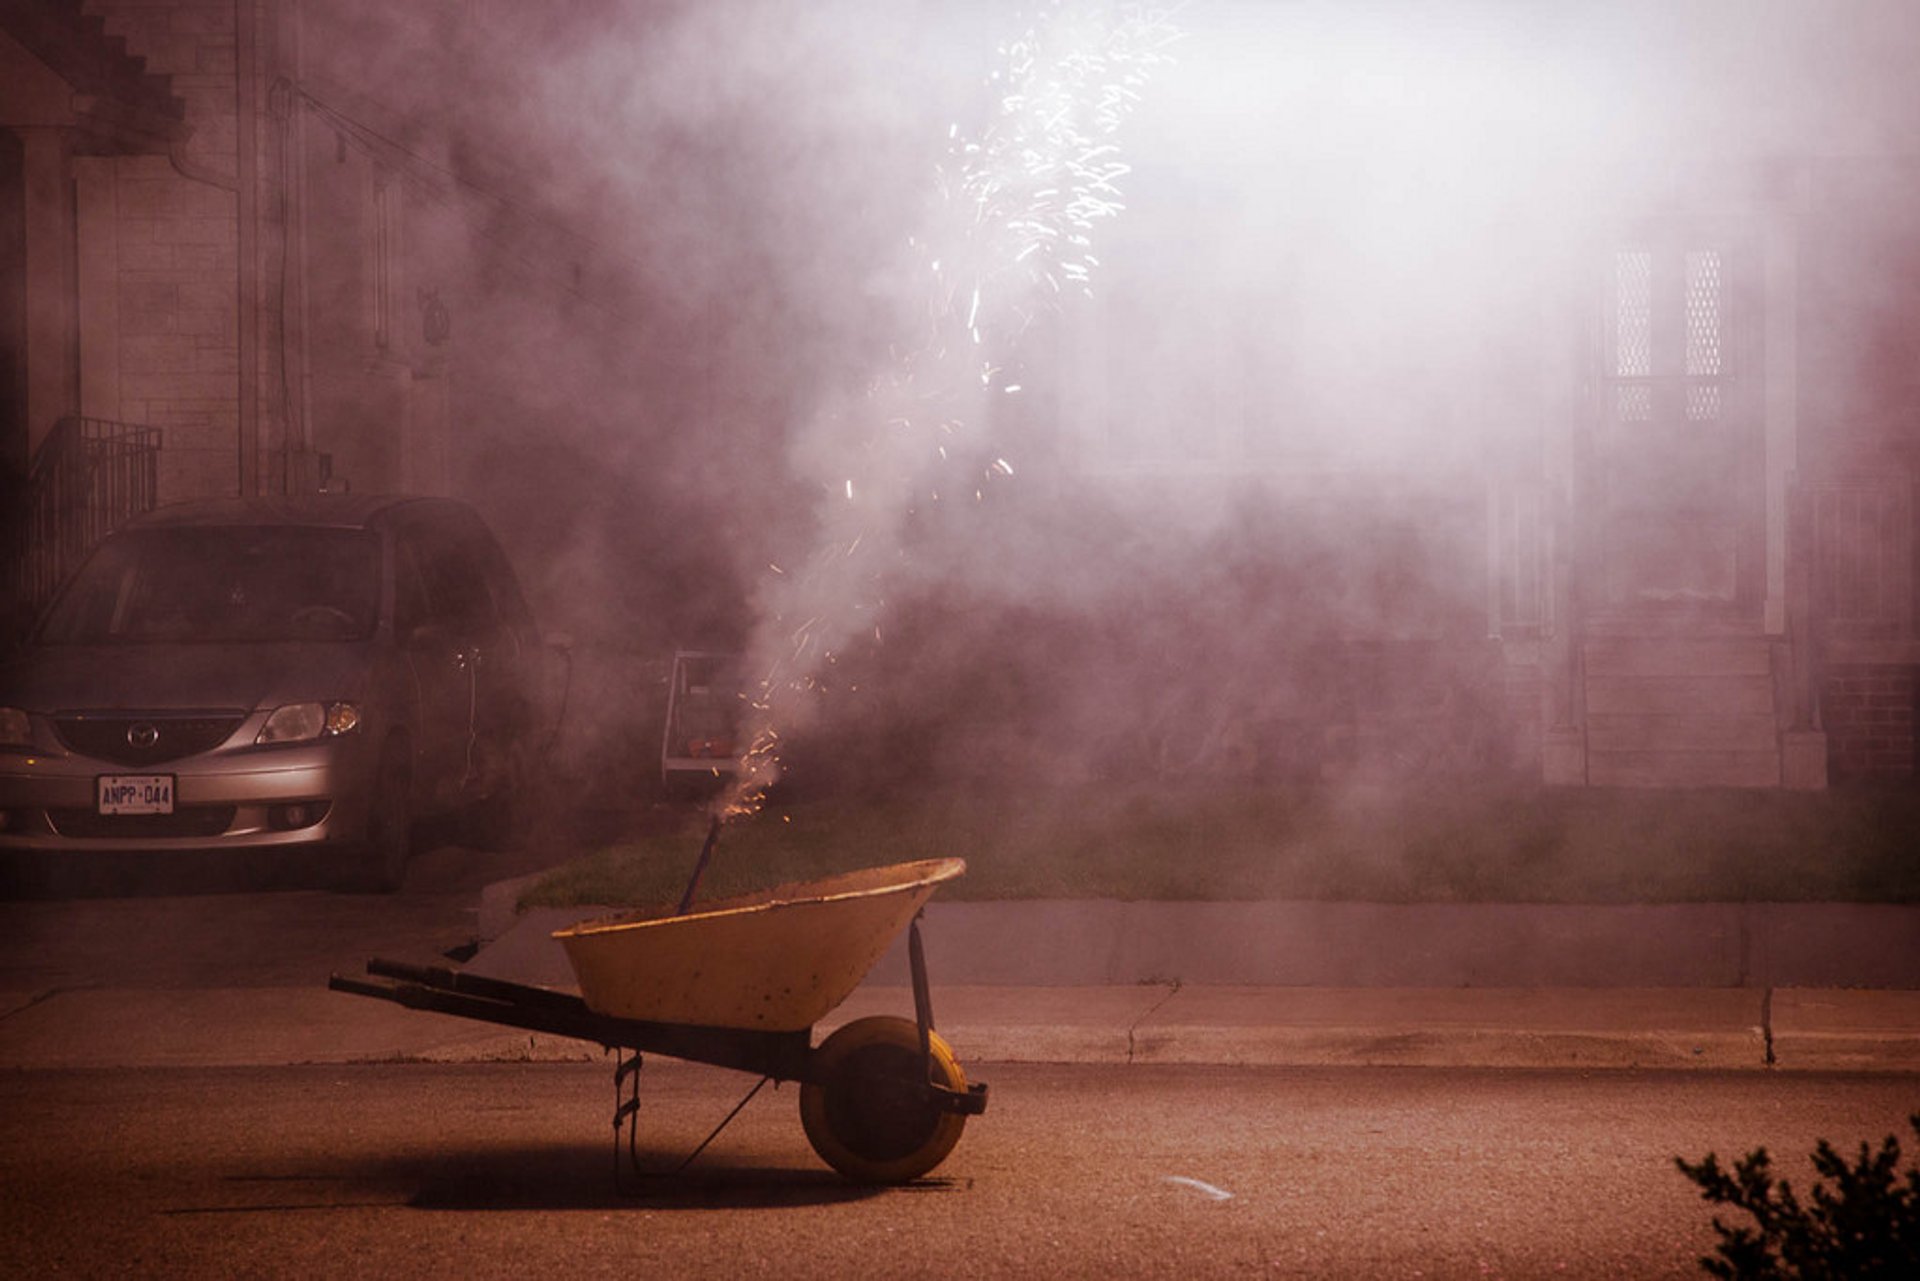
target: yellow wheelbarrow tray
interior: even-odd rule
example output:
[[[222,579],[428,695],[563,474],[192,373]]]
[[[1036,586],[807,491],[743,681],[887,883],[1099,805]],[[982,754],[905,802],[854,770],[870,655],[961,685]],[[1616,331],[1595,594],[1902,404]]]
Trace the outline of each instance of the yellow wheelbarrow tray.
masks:
[[[375,958],[367,964],[368,979],[333,975],[330,988],[418,1008],[595,1042],[634,1055],[616,1068],[616,1090],[631,1081],[635,1096],[615,1112],[616,1131],[638,1113],[637,1066],[643,1052],[751,1072],[776,1081],[800,1081],[802,1121],[811,1144],[829,1165],[857,1182],[898,1183],[920,1177],[939,1164],[957,1143],[965,1118],[985,1111],[987,1086],[969,1081],[934,1025],[918,917],[935,888],[966,870],[961,859],[933,859],[860,870],[702,904],[696,911],[648,910],[588,921],[555,932],[575,972],[580,994],[469,974],[452,967],[426,967]],[[905,927],[916,1016],[911,1020],[883,1015],[853,1021],[814,1047],[811,1026],[846,999]]]
[[[808,1029],[841,1003],[856,988],[941,883],[965,873],[965,861],[949,857],[872,868],[705,903],[684,916],[662,908],[579,923],[553,933],[565,949],[588,1009],[620,1018],[772,1031]]]

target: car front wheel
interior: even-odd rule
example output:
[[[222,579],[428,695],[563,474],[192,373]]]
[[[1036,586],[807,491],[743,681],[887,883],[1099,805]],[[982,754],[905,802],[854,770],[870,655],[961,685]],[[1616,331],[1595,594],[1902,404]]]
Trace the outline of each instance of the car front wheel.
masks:
[[[410,803],[410,768],[402,744],[391,744],[383,751],[373,782],[367,829],[353,883],[355,887],[373,892],[394,892],[401,888],[411,853],[412,818]]]

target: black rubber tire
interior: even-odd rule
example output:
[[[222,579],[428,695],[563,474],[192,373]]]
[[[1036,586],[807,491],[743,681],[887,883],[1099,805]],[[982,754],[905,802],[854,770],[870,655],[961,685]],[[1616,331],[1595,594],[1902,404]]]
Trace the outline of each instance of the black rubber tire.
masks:
[[[374,779],[368,825],[354,882],[356,887],[371,892],[390,893],[401,889],[412,851],[412,828],[410,766],[403,744],[390,744],[382,754]]]
[[[923,1176],[939,1165],[958,1142],[966,1121],[963,1114],[941,1109],[924,1088],[929,1079],[961,1094],[968,1089],[965,1076],[947,1043],[936,1033],[930,1034],[930,1055],[922,1058],[915,1022],[892,1016],[872,1016],[841,1026],[815,1052],[815,1079],[803,1085],[800,1100],[801,1120],[810,1143],[827,1164],[854,1182],[897,1185]]]

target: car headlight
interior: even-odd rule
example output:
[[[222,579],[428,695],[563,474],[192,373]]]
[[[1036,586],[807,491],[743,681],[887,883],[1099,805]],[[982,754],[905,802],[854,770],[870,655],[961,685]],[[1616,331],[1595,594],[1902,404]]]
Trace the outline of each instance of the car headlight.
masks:
[[[301,742],[344,735],[355,730],[360,722],[360,715],[356,704],[348,702],[308,702],[281,706],[271,713],[256,739],[259,744]]]
[[[30,719],[24,710],[11,707],[0,707],[0,747],[29,748],[32,742],[32,733]]]

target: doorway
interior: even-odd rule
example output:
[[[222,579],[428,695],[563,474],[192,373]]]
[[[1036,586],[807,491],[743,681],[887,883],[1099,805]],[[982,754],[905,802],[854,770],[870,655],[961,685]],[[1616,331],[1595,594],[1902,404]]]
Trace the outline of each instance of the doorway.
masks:
[[[1582,445],[1588,552],[1590,618],[1631,622],[1758,626],[1764,581],[1764,484],[1757,256],[1736,240],[1665,230],[1635,233],[1613,247],[1602,284],[1593,403]]]

